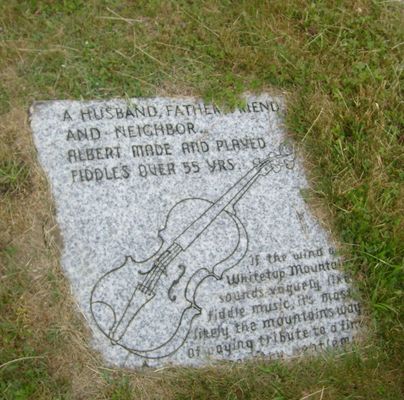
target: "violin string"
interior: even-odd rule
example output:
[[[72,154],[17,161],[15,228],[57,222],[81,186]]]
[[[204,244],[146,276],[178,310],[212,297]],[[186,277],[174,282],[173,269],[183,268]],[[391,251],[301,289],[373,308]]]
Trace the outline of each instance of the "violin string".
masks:
[[[157,275],[155,280],[150,283],[151,289],[152,290],[154,290],[162,275],[166,272],[166,268],[173,260],[179,253],[179,250],[174,249],[174,252],[170,252],[170,256],[171,256],[167,261],[167,258],[165,258],[163,263],[162,264],[162,268],[159,268],[158,273],[158,277]]]
[[[152,273],[151,273],[146,285],[148,290],[152,290],[152,286],[153,282],[159,274],[162,268],[163,270],[164,266],[164,261],[160,261],[160,259],[155,265],[155,266],[153,269]]]
[[[166,268],[170,261],[167,263],[162,263],[160,267],[157,269],[156,270],[156,274],[154,275],[152,280],[148,283],[149,289],[149,290],[153,291],[161,277],[164,272],[165,272]]]
[[[159,268],[160,262],[156,260],[156,264],[155,262],[151,272],[147,274],[147,276],[142,283],[143,288],[147,290],[150,290],[150,286],[149,288],[150,282],[152,282],[157,273],[157,271]]]
[[[149,284],[148,282],[149,288],[150,290],[154,290],[162,275],[166,270],[166,268],[180,252],[182,248],[180,248],[174,244],[169,248],[174,248],[169,253],[169,257],[164,258],[160,268],[157,270],[157,274],[153,277],[153,279]]]
[[[142,283],[147,289],[148,287],[150,280],[153,280],[155,275],[156,274],[160,264],[166,260],[170,255],[170,253],[168,249],[160,258],[158,258],[156,262],[155,262],[151,272],[147,276]],[[161,261],[160,259],[161,257]]]
[[[155,287],[160,279],[162,275],[166,270],[166,268],[171,262],[179,253],[180,249],[173,244],[170,248],[169,248],[167,257],[163,257],[162,261],[161,266],[157,271],[158,276],[156,275],[154,276],[152,281],[147,284],[150,285],[150,290],[154,290]]]
[[[155,279],[161,268],[162,265],[164,269],[164,264],[167,259],[171,256],[171,253],[168,249],[163,255],[160,261],[160,257],[155,263],[155,266],[142,283],[143,286],[148,290],[152,290],[151,287],[152,284]]]

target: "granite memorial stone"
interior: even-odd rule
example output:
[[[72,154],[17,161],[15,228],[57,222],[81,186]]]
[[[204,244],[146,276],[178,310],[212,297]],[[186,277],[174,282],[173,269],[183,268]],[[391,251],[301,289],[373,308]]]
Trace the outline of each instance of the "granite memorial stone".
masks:
[[[348,276],[344,274],[329,236],[312,215],[301,194],[307,183],[295,149],[286,136],[282,123],[285,107],[282,97],[246,96],[244,107],[228,112],[194,98],[158,98],[98,101],[52,101],[35,103],[31,110],[31,124],[40,162],[48,176],[57,208],[57,218],[64,241],[61,263],[79,305],[93,333],[93,346],[101,352],[110,364],[125,367],[173,365],[201,365],[220,360],[236,361],[261,357],[272,359],[298,355],[306,351],[342,347],[352,341],[359,330],[361,306],[351,295],[352,290]]]

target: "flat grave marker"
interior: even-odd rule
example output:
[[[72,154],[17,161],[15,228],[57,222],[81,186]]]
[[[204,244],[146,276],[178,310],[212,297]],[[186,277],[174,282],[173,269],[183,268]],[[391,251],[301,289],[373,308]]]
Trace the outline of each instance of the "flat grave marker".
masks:
[[[73,293],[93,333],[92,343],[111,365],[128,367],[174,365],[198,366],[221,360],[239,361],[260,357],[274,359],[298,355],[305,351],[341,347],[352,342],[359,329],[361,306],[351,295],[352,289],[348,276],[341,271],[341,265],[329,236],[312,215],[301,194],[307,184],[302,166],[282,124],[285,108],[283,98],[265,95],[247,96],[245,106],[227,113],[215,106],[193,98],[174,98],[116,99],[104,101],[52,101],[35,103],[31,110],[31,124],[40,162],[48,176],[57,209],[57,219],[64,241],[61,264],[70,282]]]

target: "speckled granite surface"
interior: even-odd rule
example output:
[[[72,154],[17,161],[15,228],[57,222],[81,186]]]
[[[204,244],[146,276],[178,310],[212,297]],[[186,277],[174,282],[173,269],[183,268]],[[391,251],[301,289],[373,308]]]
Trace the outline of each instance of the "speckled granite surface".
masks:
[[[109,364],[120,366],[203,365],[220,360],[242,360],[257,357],[277,358],[297,355],[306,350],[320,350],[350,343],[358,329],[361,312],[359,303],[352,299],[349,279],[342,273],[327,234],[314,219],[300,193],[307,185],[298,155],[287,140],[282,124],[283,99],[265,95],[246,98],[246,107],[228,113],[194,98],[160,98],[79,102],[75,101],[36,102],[31,108],[31,124],[40,163],[48,176],[57,208],[57,219],[65,242],[61,263],[79,305],[93,332],[92,345],[102,353]]]

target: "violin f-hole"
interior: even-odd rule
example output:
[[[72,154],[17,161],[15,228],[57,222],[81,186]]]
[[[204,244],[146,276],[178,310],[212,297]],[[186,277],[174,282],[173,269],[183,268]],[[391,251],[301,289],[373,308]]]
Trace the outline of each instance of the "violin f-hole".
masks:
[[[181,271],[178,277],[173,282],[168,290],[168,297],[173,303],[176,299],[176,296],[172,294],[172,292],[174,288],[180,281],[182,277],[185,273],[186,268],[185,265],[181,264],[179,264],[178,267]]]

